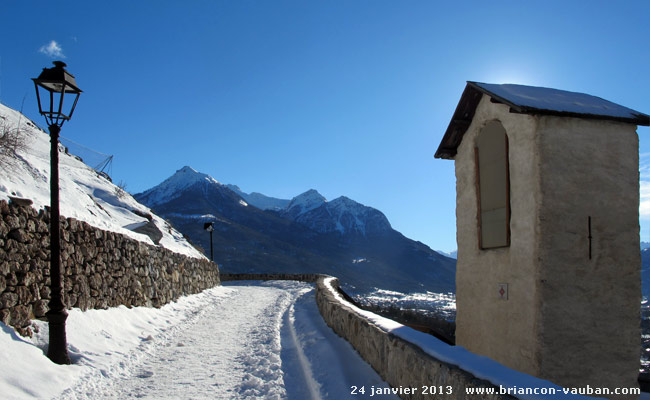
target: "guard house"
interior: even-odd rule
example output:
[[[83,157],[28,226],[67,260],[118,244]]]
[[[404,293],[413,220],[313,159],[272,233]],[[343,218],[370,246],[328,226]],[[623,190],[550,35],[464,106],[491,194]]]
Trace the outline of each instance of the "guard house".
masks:
[[[637,387],[640,362],[640,303],[641,299],[639,221],[639,152],[636,125],[650,126],[650,116],[590,95],[547,88],[508,84],[490,84],[469,81],[434,157],[455,160],[458,258],[457,263],[457,344],[475,353],[487,356],[509,367],[550,381],[564,387],[621,388]]]

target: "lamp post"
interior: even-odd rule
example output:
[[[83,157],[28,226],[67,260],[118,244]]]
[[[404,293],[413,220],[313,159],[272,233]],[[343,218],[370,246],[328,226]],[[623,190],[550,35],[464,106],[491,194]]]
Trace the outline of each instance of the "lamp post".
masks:
[[[61,127],[63,123],[71,118],[81,92],[73,76],[63,68],[67,65],[60,61],[54,61],[54,68],[44,68],[38,78],[33,79],[35,86],[40,114],[45,117],[51,137],[51,163],[50,190],[51,194],[50,235],[51,260],[50,275],[50,283],[51,293],[48,305],[49,310],[46,314],[49,326],[49,333],[48,358],[58,364],[71,364],[67,349],[65,322],[68,315],[64,304],[62,274],[60,264],[59,195],[58,140]],[[41,90],[49,97],[49,105],[41,103]],[[72,95],[65,98],[66,93]]]
[[[208,231],[210,234],[210,258],[212,262],[213,260],[213,239],[214,223],[212,222],[206,222],[208,223],[204,223],[204,230]]]

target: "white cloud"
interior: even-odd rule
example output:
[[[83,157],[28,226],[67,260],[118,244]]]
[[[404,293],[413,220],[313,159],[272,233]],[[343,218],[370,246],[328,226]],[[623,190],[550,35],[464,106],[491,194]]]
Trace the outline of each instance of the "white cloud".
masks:
[[[57,58],[65,58],[65,55],[64,55],[61,47],[56,41],[52,40],[51,42],[46,45],[43,45],[38,51],[50,57]]]

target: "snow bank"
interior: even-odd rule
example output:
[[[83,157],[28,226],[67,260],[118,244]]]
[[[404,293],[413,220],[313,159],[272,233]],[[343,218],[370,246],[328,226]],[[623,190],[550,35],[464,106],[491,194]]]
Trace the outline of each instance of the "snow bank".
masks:
[[[60,145],[60,163],[59,167],[60,179],[60,215],[84,221],[95,227],[119,233],[143,242],[153,244],[152,240],[146,235],[134,232],[128,228],[136,227],[148,222],[147,215],[151,216],[153,222],[163,235],[160,244],[169,250],[195,258],[205,258],[202,254],[187,242],[182,235],[161,218],[153,214],[151,210],[137,202],[131,195],[112,183],[74,156],[66,153],[64,147]],[[21,113],[0,104],[0,128],[9,129],[18,129],[25,142],[25,147],[19,150],[16,156],[0,169],[0,199],[8,200],[12,196],[31,199],[35,208],[40,209],[50,204],[49,178],[50,174],[50,138],[47,134]]]
[[[184,297],[159,309],[140,307],[129,309],[123,306],[106,310],[90,310],[83,312],[78,309],[70,310],[67,322],[67,334],[70,355],[74,364],[61,366],[53,363],[44,355],[47,346],[48,326],[44,321],[33,321],[38,330],[32,339],[17,336],[12,328],[0,323],[0,349],[0,392],[3,398],[12,399],[47,398],[53,397],[82,380],[90,387],[105,377],[116,376],[126,372],[147,352],[155,338],[172,334],[193,317],[196,312],[208,304],[233,294],[233,289],[217,287],[195,295]]]

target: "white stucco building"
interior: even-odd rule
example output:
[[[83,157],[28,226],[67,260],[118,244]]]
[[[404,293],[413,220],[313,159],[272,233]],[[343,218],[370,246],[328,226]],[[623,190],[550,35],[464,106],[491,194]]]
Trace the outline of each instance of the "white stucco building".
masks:
[[[513,368],[551,381],[565,387],[637,387],[640,358],[640,303],[641,297],[639,223],[639,153],[636,125],[650,125],[649,116],[593,96],[553,89],[509,84],[500,85],[468,82],[435,157],[454,160],[457,183],[457,344]]]

